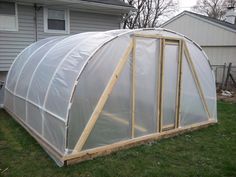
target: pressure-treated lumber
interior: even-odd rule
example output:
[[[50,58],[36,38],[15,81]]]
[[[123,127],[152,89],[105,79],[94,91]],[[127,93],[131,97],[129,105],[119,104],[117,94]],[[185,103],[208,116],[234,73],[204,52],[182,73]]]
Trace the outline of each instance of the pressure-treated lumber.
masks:
[[[184,43],[184,52],[186,56],[187,61],[189,65],[191,71],[196,85],[198,91],[202,102],[203,104],[203,106],[208,116],[208,119],[210,119],[211,115],[209,111],[208,106],[206,102],[204,94],[199,80],[196,70],[192,61],[192,59],[188,49],[185,40]]]
[[[165,131],[175,128],[175,124],[171,124],[167,125],[163,125],[162,130]]]
[[[161,50],[160,67],[160,83],[159,81],[160,86],[159,101],[159,120],[158,118],[159,126],[159,132],[162,132],[163,116],[163,91],[164,87],[163,89],[164,81],[164,66],[165,50],[165,39],[161,39]]]
[[[92,130],[102,110],[111,92],[121,73],[124,67],[124,66],[128,59],[131,51],[133,47],[133,41],[131,41],[128,47],[123,56],[120,60],[113,73],[109,81],[100,98],[90,118],[81,135],[79,139],[74,148],[73,153],[77,153],[77,152],[81,151],[81,150]]]
[[[164,36],[157,34],[147,34],[139,33],[135,33],[134,36],[137,37],[149,38],[160,39],[165,39],[171,41],[172,40],[173,41],[177,41],[182,39],[177,37]]]
[[[156,89],[157,94],[155,95],[157,95],[156,100],[157,98],[156,113],[156,132],[159,132],[159,126],[160,120],[159,122],[160,116],[160,109],[159,111],[160,105],[160,96],[159,98],[161,87],[161,65],[162,57],[163,49],[162,51],[163,46],[161,38],[159,41],[159,50],[158,48],[159,54],[157,60],[158,61],[157,64],[157,69],[158,67],[157,74],[157,78],[156,85],[157,91]]]
[[[134,36],[137,37],[150,38],[155,38],[153,39],[158,38],[162,38],[162,36],[157,34],[145,34],[139,33],[135,33]]]
[[[177,80],[176,97],[176,107],[175,124],[175,128],[178,128],[180,124],[181,111],[180,110],[181,100],[180,102],[181,97],[181,93],[182,79],[182,66],[183,50],[183,41],[181,40],[179,41],[178,58],[178,67],[177,72],[178,72],[177,76]]]
[[[168,45],[179,45],[179,41],[175,40],[166,40],[165,44]]]
[[[131,128],[131,137],[134,138],[135,131],[134,126],[135,128],[135,103],[136,99],[135,101],[136,91],[136,39],[137,38],[133,37],[133,47],[132,62],[132,113]]]
[[[100,156],[106,155],[119,150],[124,149],[125,149],[149,142],[160,139],[165,138],[172,137],[183,133],[192,131],[200,129],[216,123],[216,121],[212,119],[209,119],[209,121],[194,124],[190,126],[187,126],[182,128],[174,129],[160,133],[149,134],[149,135],[144,136],[131,139],[118,142],[113,144],[100,147],[88,150],[85,150],[80,152],[76,154],[72,154],[64,156],[63,159],[67,165],[73,164],[76,163],[95,158],[95,157]]]

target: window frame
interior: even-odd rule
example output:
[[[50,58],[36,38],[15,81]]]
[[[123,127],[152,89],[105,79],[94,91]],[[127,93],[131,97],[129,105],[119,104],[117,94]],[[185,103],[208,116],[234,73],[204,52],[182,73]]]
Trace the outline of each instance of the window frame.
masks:
[[[53,8],[44,7],[43,11],[44,23],[44,32],[47,33],[65,34],[70,34],[70,13],[69,9]],[[63,10],[65,13],[65,30],[56,30],[48,29],[48,9],[57,10]]]
[[[0,16],[14,16],[15,18],[15,28],[13,29],[9,29],[5,28],[5,29],[0,28],[0,31],[13,31],[11,32],[19,31],[19,27],[18,24],[19,26],[18,21],[18,6],[16,2],[11,2],[14,3],[15,7],[15,15],[6,15],[0,14]]]

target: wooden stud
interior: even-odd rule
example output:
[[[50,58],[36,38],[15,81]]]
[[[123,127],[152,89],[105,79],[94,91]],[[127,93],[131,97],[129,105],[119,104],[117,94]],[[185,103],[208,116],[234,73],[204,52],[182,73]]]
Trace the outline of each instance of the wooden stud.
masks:
[[[136,39],[137,38],[133,37],[133,53],[132,58],[133,56],[132,63],[132,115],[131,130],[131,137],[134,138],[135,134],[135,128],[134,130],[135,124],[135,103],[136,99],[135,101],[136,91]]]
[[[156,97],[157,95],[156,100],[157,98],[156,117],[156,132],[159,132],[159,128],[160,120],[159,122],[160,116],[160,109],[159,111],[160,105],[160,93],[161,81],[160,83],[161,77],[161,68],[162,52],[163,52],[162,49],[162,39],[160,39],[159,42],[159,54],[157,60],[158,61],[157,64],[157,69],[158,67],[157,74],[157,79],[156,84],[157,92]]]
[[[163,93],[164,77],[164,65],[165,49],[165,39],[161,39],[161,52],[162,50],[161,54],[160,69],[160,81],[159,83],[160,87],[159,92],[160,90],[159,95],[159,132],[162,132],[163,116]]]
[[[83,147],[95,124],[106,102],[111,92],[121,73],[129,57],[131,51],[133,47],[133,41],[131,41],[128,48],[127,49],[117,65],[109,81],[100,98],[90,118],[81,135],[79,139],[74,148],[73,153],[78,153]]]
[[[181,113],[181,102],[182,90],[183,72],[182,67],[183,69],[183,49],[184,51],[183,46],[183,40],[181,40],[181,49],[180,64],[180,75],[179,79],[180,77],[179,86],[179,93],[178,112],[177,126],[178,128],[180,127]]]
[[[182,38],[174,37],[166,36],[162,36],[163,39],[165,39],[165,41],[174,42],[178,42],[178,41],[182,40]]]
[[[163,131],[165,131],[175,128],[175,124],[168,124],[170,125],[166,125],[162,127]]]
[[[180,104],[181,94],[181,90],[182,74],[182,54],[183,46],[182,48],[183,43],[181,39],[179,42],[178,57],[178,66],[177,73],[178,71],[177,78],[176,95],[176,107],[175,114],[176,112],[175,117],[175,128],[178,128],[180,124]]]
[[[137,37],[150,38],[159,39],[163,39],[168,40],[173,42],[173,41],[177,42],[182,39],[180,38],[174,37],[164,36],[156,34],[147,34],[139,33],[135,33],[134,36]]]
[[[139,33],[135,33],[134,36],[137,37],[150,38],[155,38],[153,39],[158,38],[162,38],[162,36],[161,35],[153,34],[145,34]]]
[[[171,39],[165,39],[165,44],[168,45],[179,45],[179,44],[181,40]]]
[[[167,42],[166,40],[165,44],[168,45],[173,45],[177,46],[179,44],[176,42]]]
[[[211,117],[207,104],[205,98],[200,82],[195,68],[194,64],[193,64],[191,56],[188,49],[185,40],[184,42],[184,52],[186,56],[187,61],[188,63],[193,76],[196,86],[200,96],[200,98],[203,104],[205,110],[208,116],[208,119],[212,118]]]

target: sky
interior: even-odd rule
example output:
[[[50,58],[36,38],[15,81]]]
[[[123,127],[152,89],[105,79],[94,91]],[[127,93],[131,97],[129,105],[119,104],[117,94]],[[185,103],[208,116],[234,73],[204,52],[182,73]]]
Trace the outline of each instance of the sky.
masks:
[[[179,8],[178,11],[177,11],[169,16],[167,17],[161,17],[159,20],[160,23],[158,24],[161,24],[167,21],[174,16],[175,16],[185,10],[187,10],[191,11],[192,6],[194,6],[196,4],[197,0],[178,0],[179,4]]]
[[[194,6],[196,4],[197,0],[179,0],[179,9],[180,7],[179,11],[181,12],[185,10],[190,10],[192,6]]]

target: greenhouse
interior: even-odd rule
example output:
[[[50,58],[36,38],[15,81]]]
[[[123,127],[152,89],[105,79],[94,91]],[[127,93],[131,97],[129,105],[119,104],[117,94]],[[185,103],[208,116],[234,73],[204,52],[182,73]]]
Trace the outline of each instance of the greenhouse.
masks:
[[[207,126],[217,122],[216,105],[216,92],[214,75],[204,51],[194,42],[183,35],[164,29],[139,29],[137,30],[117,30],[102,32],[89,32],[69,36],[53,37],[41,40],[32,44],[23,50],[15,59],[8,74],[5,86],[5,92],[4,107],[38,142],[56,162],[60,166],[75,163],[126,148],[164,137]]]

